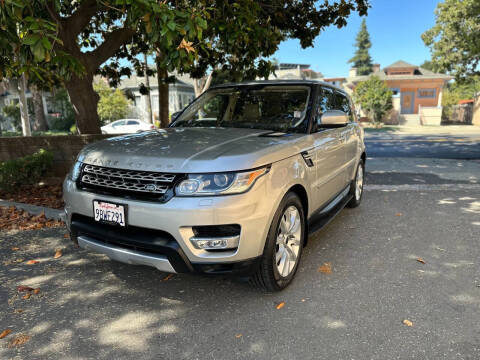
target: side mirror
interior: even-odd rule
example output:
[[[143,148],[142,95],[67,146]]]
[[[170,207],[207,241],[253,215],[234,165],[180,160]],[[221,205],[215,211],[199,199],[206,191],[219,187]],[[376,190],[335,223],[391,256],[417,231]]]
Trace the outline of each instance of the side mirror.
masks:
[[[349,121],[349,116],[344,112],[340,110],[329,110],[324,113],[323,114],[321,118],[321,126],[332,125],[346,125]]]

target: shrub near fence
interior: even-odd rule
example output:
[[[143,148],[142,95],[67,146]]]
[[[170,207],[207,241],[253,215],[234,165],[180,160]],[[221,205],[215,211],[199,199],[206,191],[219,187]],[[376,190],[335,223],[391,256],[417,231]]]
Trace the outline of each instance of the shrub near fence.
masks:
[[[0,190],[8,190],[18,185],[24,185],[36,183],[42,179],[53,164],[53,157],[52,153],[41,148],[40,150],[31,155],[3,162],[0,162]]]

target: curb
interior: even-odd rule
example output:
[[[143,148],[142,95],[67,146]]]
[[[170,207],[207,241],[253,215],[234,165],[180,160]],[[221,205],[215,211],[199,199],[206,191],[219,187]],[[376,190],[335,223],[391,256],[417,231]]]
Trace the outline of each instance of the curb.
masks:
[[[0,206],[8,207],[13,206],[18,209],[21,209],[33,215],[38,215],[44,213],[46,218],[50,219],[57,220],[65,221],[65,218],[63,209],[56,209],[45,207],[28,204],[16,202],[1,200],[0,198]]]

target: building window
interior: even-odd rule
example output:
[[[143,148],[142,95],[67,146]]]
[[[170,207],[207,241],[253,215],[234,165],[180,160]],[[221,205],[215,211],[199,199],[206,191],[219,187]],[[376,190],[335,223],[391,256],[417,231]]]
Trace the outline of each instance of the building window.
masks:
[[[436,89],[418,89],[418,92],[417,97],[420,98],[435,98],[436,96]]]
[[[400,89],[398,88],[390,88],[390,90],[391,90],[393,94],[392,97],[397,98],[395,97],[400,97]]]

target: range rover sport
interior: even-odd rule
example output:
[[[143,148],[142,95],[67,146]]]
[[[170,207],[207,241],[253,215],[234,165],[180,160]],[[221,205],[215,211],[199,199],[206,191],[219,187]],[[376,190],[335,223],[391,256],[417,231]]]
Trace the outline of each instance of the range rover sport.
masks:
[[[110,138],[87,146],[82,150],[64,183],[64,195],[67,224],[72,240],[83,248],[104,254],[117,261],[152,266],[162,271],[174,273],[197,272],[210,274],[229,273],[250,276],[252,282],[270,291],[277,291],[286,287],[293,279],[309,234],[322,226],[343,208],[358,206],[362,198],[366,155],[362,129],[357,123],[352,104],[346,92],[322,82],[301,80],[297,81],[260,81],[221,85],[210,89],[196,99],[179,114],[169,128]]]

